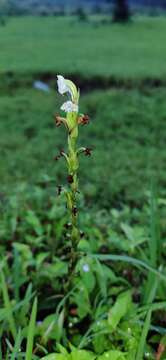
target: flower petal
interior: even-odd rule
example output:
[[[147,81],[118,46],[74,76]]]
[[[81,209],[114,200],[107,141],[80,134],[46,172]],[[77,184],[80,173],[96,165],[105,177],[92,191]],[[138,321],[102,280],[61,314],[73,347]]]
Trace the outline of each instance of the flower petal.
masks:
[[[68,101],[66,102],[61,106],[61,110],[62,110],[66,112],[78,112],[78,105],[74,104],[72,101]]]
[[[90,268],[88,264],[84,264],[82,267],[83,272],[89,272],[90,270]]]
[[[63,95],[64,93],[69,92],[70,94],[70,90],[66,83],[66,81],[64,77],[60,75],[57,75],[57,81],[58,89],[59,93]]]
[[[67,93],[71,96],[71,100],[75,102],[73,103],[78,103],[79,99],[79,92],[76,87],[74,83],[73,82],[69,80],[64,78],[62,75],[57,75],[57,81],[58,89],[59,93],[63,95],[63,94]]]

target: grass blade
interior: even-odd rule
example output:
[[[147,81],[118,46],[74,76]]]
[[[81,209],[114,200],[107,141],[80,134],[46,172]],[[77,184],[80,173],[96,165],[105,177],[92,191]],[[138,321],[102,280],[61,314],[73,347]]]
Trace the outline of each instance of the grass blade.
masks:
[[[136,360],[143,360],[144,354],[144,350],[146,342],[146,339],[150,328],[151,322],[151,318],[152,312],[151,308],[147,313],[143,327],[142,333],[140,339],[140,341],[138,347],[136,358]],[[148,297],[149,302],[153,302],[153,300],[155,297],[157,289],[158,282],[157,278],[154,278],[153,281],[153,287],[151,287],[151,291],[149,294],[149,299]]]
[[[157,267],[158,257],[158,255],[160,251],[160,241],[158,221],[157,200],[156,192],[153,183],[152,185],[151,196],[150,200],[151,204],[150,209],[150,219],[151,225],[150,227],[151,231],[151,235],[149,239],[149,252],[150,262],[152,267],[155,268]],[[141,336],[136,357],[136,360],[142,360],[144,355],[144,351],[147,337],[149,329],[150,329],[151,321],[152,310],[149,310],[147,313]],[[144,298],[145,304],[153,303],[156,294],[158,282],[158,280],[154,274],[150,273],[149,272],[147,282],[145,290],[145,294]]]
[[[151,321],[151,312],[152,314],[151,310],[149,310],[146,316],[142,332],[138,348],[136,358],[136,360],[143,360],[144,356],[144,349],[146,341],[146,339],[149,329]]]
[[[0,360],[3,360],[2,353],[2,345],[0,341]]]
[[[25,360],[32,360],[33,347],[35,332],[36,319],[37,313],[37,298],[35,298],[32,309],[29,325],[28,330],[27,338],[26,355]]]
[[[17,331],[16,328],[15,322],[12,311],[12,307],[9,296],[8,291],[8,290],[5,279],[4,274],[2,268],[1,270],[1,275],[0,273],[2,287],[3,299],[6,312],[6,314],[10,328],[10,330],[14,339],[16,338]]]
[[[29,294],[29,297],[27,297],[23,300],[18,303],[17,303],[12,307],[11,311],[12,313],[17,312],[19,311],[17,310],[20,310],[20,314],[22,314],[22,306],[23,308],[25,304],[26,306],[30,301],[34,295],[34,294],[33,292],[30,296]],[[7,314],[8,312],[6,308],[2,311],[0,311],[0,322],[5,320],[6,316],[7,318]]]
[[[147,313],[150,309],[153,313],[153,311],[164,310],[162,309],[166,310],[166,301],[162,301],[164,302],[152,303],[154,304],[150,303],[139,307],[139,308],[132,312],[131,320],[132,319],[138,318],[140,317],[145,313]]]
[[[150,255],[151,261],[151,265],[154,267],[158,266],[157,265],[157,260],[160,264],[161,249],[160,232],[159,226],[158,209],[158,204],[156,191],[156,187],[157,186],[153,185],[152,186],[150,201],[150,226],[151,234],[149,244]]]
[[[157,264],[159,263],[160,265],[160,257],[158,256],[161,250],[159,226],[158,216],[158,212],[157,199],[155,186],[152,183],[152,187],[150,199],[150,235],[148,243],[149,251],[149,252],[148,256],[150,260],[150,264],[153,268],[157,268]],[[144,293],[144,297],[143,300],[145,304],[149,303],[149,295],[151,292],[151,288],[153,288],[154,280],[155,282],[154,275],[155,274],[149,273]]]
[[[19,254],[16,248],[14,248],[14,254],[13,271],[14,287],[14,292],[16,301],[19,302],[20,298],[19,296],[20,282],[21,277],[20,270],[21,268],[20,263],[20,259]]]
[[[18,355],[20,350],[21,342],[22,338],[21,340],[21,329],[19,329],[18,334],[16,338],[14,348],[11,356],[11,360],[18,360]]]
[[[162,274],[162,273],[151,266],[145,262],[141,260],[125,255],[121,255],[103,254],[92,254],[94,255],[89,255],[93,258],[99,259],[101,261],[120,261],[129,263],[133,265],[134,266],[143,268],[148,271],[149,271],[154,274],[159,278],[165,282],[166,282],[166,275]]]

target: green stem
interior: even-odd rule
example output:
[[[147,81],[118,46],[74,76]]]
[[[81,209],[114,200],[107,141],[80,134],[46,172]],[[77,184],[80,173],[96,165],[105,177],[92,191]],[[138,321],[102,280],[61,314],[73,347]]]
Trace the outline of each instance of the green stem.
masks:
[[[68,138],[69,154],[69,161],[70,165],[68,170],[69,176],[73,177],[72,178],[72,181],[70,187],[70,193],[71,203],[69,208],[71,215],[70,213],[71,219],[71,249],[69,267],[69,276],[70,286],[73,279],[78,256],[77,252],[77,248],[79,241],[78,217],[77,201],[78,183],[78,171],[79,165],[77,151],[76,147],[78,135],[78,130],[76,126],[71,133],[70,133]]]

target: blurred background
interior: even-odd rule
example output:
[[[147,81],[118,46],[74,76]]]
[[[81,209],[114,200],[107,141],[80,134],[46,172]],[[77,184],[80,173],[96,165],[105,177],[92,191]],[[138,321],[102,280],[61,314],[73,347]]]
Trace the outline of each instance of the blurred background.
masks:
[[[13,0],[0,0],[0,159],[1,203],[3,204],[11,195],[31,197],[34,188],[55,195],[56,186],[64,182],[65,166],[63,160],[55,163],[54,158],[60,149],[64,148],[66,133],[60,128],[55,128],[53,115],[60,112],[61,99],[56,90],[56,74],[61,74],[76,82],[81,91],[80,111],[89,115],[91,120],[89,125],[80,129],[80,144],[94,149],[92,158],[81,157],[80,187],[85,196],[85,205],[91,208],[109,209],[113,206],[120,209],[124,204],[139,208],[143,206],[152,182],[156,182],[160,196],[164,198],[166,191],[166,176],[165,172],[166,154],[165,144],[166,136],[166,13],[166,0]]]

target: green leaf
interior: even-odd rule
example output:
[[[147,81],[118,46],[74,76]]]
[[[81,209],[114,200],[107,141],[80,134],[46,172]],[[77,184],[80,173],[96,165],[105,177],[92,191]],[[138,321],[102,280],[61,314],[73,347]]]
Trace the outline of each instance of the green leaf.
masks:
[[[147,236],[146,238],[145,233],[144,228],[143,228],[139,226],[132,226],[132,227],[125,223],[121,223],[121,228],[124,233],[129,241],[129,248],[133,251],[135,247],[147,241]]]
[[[70,358],[72,360],[93,360],[97,357],[95,355],[87,351],[83,350],[75,350],[71,353]]]
[[[59,336],[58,321],[58,316],[55,314],[50,314],[42,321],[40,325],[38,325],[37,330],[38,328],[38,333],[41,337],[42,335],[43,343],[46,344],[48,340],[48,339],[59,340]]]
[[[119,295],[115,303],[109,312],[108,317],[108,323],[112,331],[115,330],[120,321],[126,314],[130,308],[132,304],[131,290],[128,291],[126,291]]]
[[[106,352],[101,356],[99,356],[97,360],[126,360],[126,358],[122,352],[114,350],[110,350],[112,351]]]
[[[81,318],[85,317],[86,315],[91,313],[91,309],[90,304],[88,291],[86,287],[82,281],[81,280],[77,282],[77,286],[78,290],[74,293],[73,298],[74,303],[77,305],[78,309],[77,308],[78,314],[78,316]]]
[[[87,289],[89,293],[94,289],[95,285],[95,277],[93,273],[93,267],[92,260],[89,261],[88,257],[82,259],[78,262],[77,267],[83,282]],[[88,266],[89,270],[88,271],[84,271],[84,266]]]
[[[93,329],[94,333],[94,337],[92,339],[95,352],[100,354],[104,352],[106,349],[110,349],[110,339],[107,337],[111,334],[110,333],[108,322],[107,320],[98,320],[94,325]]]
[[[54,354],[50,354],[46,356],[45,355],[42,359],[41,357],[41,360],[70,360],[70,355],[66,355],[53,353]]]
[[[96,261],[96,273],[98,280],[99,285],[101,290],[102,296],[105,297],[107,296],[107,277],[105,276],[104,267],[97,259]]]
[[[39,253],[36,257],[36,268],[39,269],[42,265],[45,259],[49,256],[49,252],[43,252]]]
[[[164,335],[161,340],[160,343],[165,346],[166,346],[166,335]]]
[[[14,249],[16,249],[19,254],[20,252],[20,255],[25,263],[25,261],[30,261],[32,258],[32,253],[29,246],[28,245],[16,242],[14,242],[13,245]]]
[[[46,263],[42,272],[42,275],[47,277],[51,280],[58,277],[62,277],[67,274],[67,264],[64,262],[57,259],[55,259],[55,263],[50,264]]]
[[[59,343],[57,343],[57,349],[59,353],[64,355],[67,356],[68,354],[68,352],[64,346],[63,346]]]
[[[26,220],[27,222],[30,226],[35,231],[36,235],[41,236],[43,233],[43,228],[40,222],[38,217],[36,215],[32,210],[28,210],[26,216]]]

